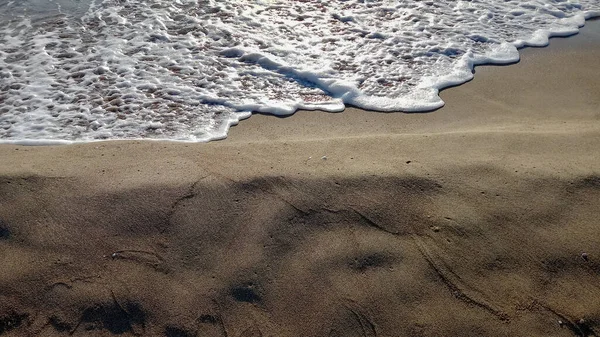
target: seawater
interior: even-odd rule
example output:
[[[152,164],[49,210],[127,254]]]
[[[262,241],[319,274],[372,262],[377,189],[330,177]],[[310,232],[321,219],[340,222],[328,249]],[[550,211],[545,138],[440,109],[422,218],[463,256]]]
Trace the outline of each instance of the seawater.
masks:
[[[117,139],[158,139],[188,141],[204,141],[226,137],[228,127],[255,112],[288,115],[300,109],[342,110],[348,105],[379,111],[424,111],[439,108],[444,104],[437,94],[441,88],[462,83],[472,78],[474,65],[485,63],[501,64],[519,61],[519,47],[547,45],[549,37],[575,34],[588,18],[600,16],[599,0],[432,0],[301,0],[53,0],[0,0],[0,142],[39,144]]]

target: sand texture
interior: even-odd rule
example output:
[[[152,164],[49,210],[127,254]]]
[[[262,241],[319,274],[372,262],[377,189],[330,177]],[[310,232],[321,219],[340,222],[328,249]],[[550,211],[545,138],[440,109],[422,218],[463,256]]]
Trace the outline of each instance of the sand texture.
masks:
[[[106,142],[56,147],[0,146],[0,336],[292,336],[597,336],[600,330],[600,22],[595,21],[577,37],[553,40],[549,48],[524,50],[522,63],[506,67],[479,67],[474,81],[442,92],[447,107],[428,114],[382,114],[351,109],[339,114],[303,111],[287,119],[256,115],[232,129],[228,140],[204,144],[157,142]]]

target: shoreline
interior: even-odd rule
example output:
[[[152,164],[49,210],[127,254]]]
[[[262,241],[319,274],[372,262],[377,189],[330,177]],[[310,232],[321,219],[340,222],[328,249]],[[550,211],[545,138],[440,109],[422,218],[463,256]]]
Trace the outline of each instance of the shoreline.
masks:
[[[382,128],[391,133],[400,133],[431,128],[444,127],[440,123],[448,123],[451,131],[457,122],[452,118],[457,115],[462,117],[460,111],[465,104],[460,101],[468,99],[468,92],[485,90],[485,93],[494,97],[493,90],[499,83],[492,83],[489,77],[496,76],[507,81],[514,77],[525,79],[533,72],[556,71],[562,66],[560,62],[568,62],[570,56],[575,56],[587,52],[584,62],[589,65],[600,50],[600,20],[587,21],[578,34],[567,37],[553,37],[547,47],[527,47],[520,50],[521,59],[518,63],[506,65],[481,65],[475,67],[475,77],[468,82],[441,90],[439,95],[445,103],[444,107],[430,112],[414,113],[368,111],[352,107],[347,108],[342,112],[329,113],[321,111],[301,110],[290,116],[279,116],[257,113],[229,129],[228,138],[217,142],[237,141],[238,133],[242,134],[241,141],[252,141],[253,137],[264,140],[264,134],[270,134],[272,138],[293,136],[293,123],[301,130],[299,138],[303,138],[307,132],[311,133],[311,128],[320,129],[318,132],[322,134],[327,133],[318,126],[320,122],[311,122],[311,120],[321,121],[331,127],[335,136],[352,132],[361,132],[356,128],[349,130],[335,129],[342,120],[346,125],[349,118],[355,121],[363,120],[375,130],[365,130],[376,132]],[[571,74],[569,81],[594,81],[593,76],[587,76],[581,71],[577,75]],[[470,99],[470,103],[481,109],[487,108],[485,103]],[[543,66],[534,64],[539,60],[547,63],[556,67],[547,69]],[[558,91],[564,89],[550,87],[546,84],[538,83],[546,86],[548,91]],[[556,81],[557,77],[548,76],[540,81]],[[544,95],[540,90],[536,91],[529,88],[533,95]],[[532,86],[536,84],[534,75],[529,81]],[[584,90],[600,90],[595,84],[594,88],[586,88]],[[534,69],[522,74],[522,69],[530,68]],[[390,130],[389,125],[396,126],[398,130]],[[275,128],[279,124],[284,130],[280,131]],[[569,95],[561,95],[565,100],[569,99]],[[473,117],[473,107],[469,113],[469,117]],[[578,100],[577,95],[573,95],[572,101]],[[520,94],[519,99],[526,100],[527,98]],[[438,115],[450,115],[448,119]],[[478,124],[487,124],[485,119]],[[475,86],[486,86],[483,90]],[[467,130],[474,123],[468,123]],[[506,96],[498,98],[506,101]],[[572,92],[574,88],[567,88]],[[435,126],[428,125],[433,122]]]
[[[90,143],[115,142],[137,142],[141,141],[162,142],[170,142],[186,144],[199,144],[226,140],[229,136],[230,129],[237,127],[245,121],[254,116],[263,116],[284,119],[292,117],[299,113],[311,111],[329,114],[333,113],[338,114],[349,110],[353,111],[357,110],[371,113],[388,114],[427,114],[439,111],[444,109],[447,103],[444,97],[443,93],[454,88],[460,87],[473,81],[476,77],[474,77],[462,83],[448,86],[439,90],[439,96],[444,105],[438,108],[432,110],[418,111],[372,111],[349,105],[343,111],[331,112],[320,110],[304,110],[300,109],[289,115],[280,115],[258,112],[251,112],[248,117],[243,117],[236,123],[229,126],[228,131],[225,137],[199,142],[186,140],[164,139],[118,139],[82,141],[76,141],[45,139],[15,140],[2,143],[0,141],[0,146],[6,145],[13,146],[49,146],[80,145]],[[593,17],[585,20],[585,25],[579,28],[578,32],[570,35],[557,35],[549,37],[549,44],[544,46],[528,45],[518,48],[519,54],[519,60],[508,63],[485,63],[473,65],[473,74],[475,75],[480,67],[484,72],[488,68],[501,68],[513,66],[522,63],[522,57],[531,55],[536,56],[536,49],[547,50],[554,50],[564,48],[564,43],[560,40],[569,40],[567,48],[571,49],[590,48],[596,50],[598,49],[598,39],[600,35],[600,13],[599,16]]]

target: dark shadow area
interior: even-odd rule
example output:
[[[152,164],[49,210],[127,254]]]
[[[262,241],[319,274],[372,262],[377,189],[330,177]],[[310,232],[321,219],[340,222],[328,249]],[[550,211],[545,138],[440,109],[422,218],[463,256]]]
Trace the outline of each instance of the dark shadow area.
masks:
[[[11,235],[11,233],[6,223],[1,219],[0,220],[0,240],[8,240]]]
[[[165,329],[164,333],[166,337],[194,337],[198,335],[194,332],[175,326],[167,326]]]
[[[138,303],[131,302],[127,302],[122,306],[116,303],[110,305],[104,304],[99,304],[84,310],[81,317],[81,322],[86,330],[106,329],[113,334],[121,334],[133,331],[133,325],[144,325],[146,321],[146,314]]]
[[[30,315],[23,313],[19,313],[11,311],[6,314],[0,316],[0,335],[15,329],[19,328]]]
[[[252,285],[245,285],[247,286],[236,287],[231,290],[231,294],[235,300],[240,302],[255,303],[260,302],[261,298],[256,292]]]
[[[180,336],[219,336],[244,332],[278,336],[290,331],[292,335],[313,336],[332,335],[462,335],[460,331],[477,331],[477,335],[562,336],[568,327],[575,335],[592,336],[599,327],[593,317],[599,317],[598,290],[600,243],[597,233],[597,210],[600,206],[600,180],[596,174],[562,179],[550,176],[533,178],[484,166],[445,172],[442,179],[407,175],[339,177],[319,179],[278,176],[237,181],[216,177],[178,186],[143,186],[133,190],[96,191],[84,188],[89,182],[29,179],[0,204],[0,215],[5,223],[20,224],[18,237],[24,239],[3,251],[3,258],[38,263],[23,263],[17,273],[0,274],[0,294],[15,303],[26,303],[48,327],[45,331],[58,336],[67,332]],[[27,315],[10,312],[0,318],[0,331],[32,332]],[[157,261],[169,268],[169,274],[148,266]],[[34,196],[39,213],[25,212]],[[536,303],[551,303],[555,311],[541,310]],[[13,184],[1,184],[0,195],[6,191]],[[20,178],[2,177],[1,181],[19,181]]]

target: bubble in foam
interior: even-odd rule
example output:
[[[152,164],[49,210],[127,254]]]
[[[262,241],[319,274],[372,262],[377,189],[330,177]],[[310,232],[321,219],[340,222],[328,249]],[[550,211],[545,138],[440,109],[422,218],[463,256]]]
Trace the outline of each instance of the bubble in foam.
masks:
[[[587,18],[600,14],[600,4],[593,0],[567,1],[538,0],[526,1],[416,1],[228,0],[107,0],[93,4],[82,18],[59,11],[45,17],[16,15],[5,24],[0,32],[0,141],[11,142],[28,140],[47,141],[86,141],[108,139],[162,139],[201,141],[225,137],[229,126],[255,111],[288,115],[300,108],[339,111],[349,104],[372,110],[395,111],[417,111],[434,109],[444,104],[438,96],[439,88],[464,82],[472,77],[472,66],[481,63],[504,63],[518,60],[517,46],[547,44],[549,36],[574,34]]]

